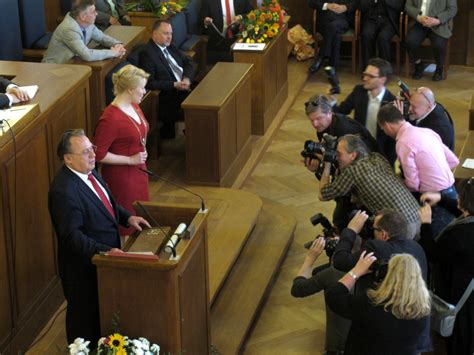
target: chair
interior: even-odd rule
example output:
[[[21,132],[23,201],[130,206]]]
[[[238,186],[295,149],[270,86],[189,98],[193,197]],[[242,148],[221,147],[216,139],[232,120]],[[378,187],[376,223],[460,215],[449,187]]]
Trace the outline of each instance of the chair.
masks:
[[[23,49],[23,53],[25,60],[37,61],[41,61],[44,53],[47,48],[52,35],[52,33],[46,31],[46,25],[44,7],[44,1],[32,0],[18,0],[20,20],[21,30]]]
[[[193,61],[197,64],[196,75],[196,80],[198,80],[205,75],[207,58],[207,37],[194,34],[189,34],[186,19],[186,15],[182,12],[171,17],[170,22],[173,29],[173,34],[172,43],[178,48],[193,58]]]
[[[395,59],[397,74],[401,74],[401,61],[400,63],[401,58],[400,53],[401,45],[403,38],[403,28],[405,13],[401,11],[399,18],[399,35],[394,35],[391,40],[391,42],[395,44]],[[359,61],[361,62],[362,60],[361,55],[361,51],[360,47],[361,43],[359,43]]]
[[[446,54],[444,64],[443,73],[444,79],[448,79],[448,73],[450,61],[450,39],[449,37],[447,44]],[[408,77],[410,74],[410,61],[407,50],[405,53],[405,75]],[[408,32],[409,24],[412,21],[407,14],[404,21],[404,40],[406,37]],[[429,38],[425,38],[421,44],[422,47],[431,47],[431,42]],[[453,22],[451,19],[449,22],[449,26],[452,30],[453,26]]]
[[[0,60],[21,61],[23,58],[20,23],[18,6],[16,1],[1,1],[0,22],[0,30],[3,34],[2,43],[0,46]]]
[[[352,73],[355,74],[357,69],[357,58],[356,54],[357,50],[357,44],[359,36],[360,28],[360,11],[356,10],[355,14],[354,29],[351,28],[342,35],[342,42],[347,42],[351,43],[351,51],[352,69]],[[313,36],[316,44],[323,40],[323,36],[317,31],[317,10],[313,10]]]

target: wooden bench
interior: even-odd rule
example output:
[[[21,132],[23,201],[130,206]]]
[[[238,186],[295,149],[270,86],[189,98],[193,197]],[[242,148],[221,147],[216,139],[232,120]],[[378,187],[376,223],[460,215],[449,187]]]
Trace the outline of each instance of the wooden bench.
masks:
[[[474,159],[474,131],[470,130],[468,133],[459,157],[460,164],[454,169],[454,175],[456,182],[460,180],[474,176],[474,169],[463,168],[462,165],[467,158]],[[471,116],[471,123],[472,121],[472,114]]]

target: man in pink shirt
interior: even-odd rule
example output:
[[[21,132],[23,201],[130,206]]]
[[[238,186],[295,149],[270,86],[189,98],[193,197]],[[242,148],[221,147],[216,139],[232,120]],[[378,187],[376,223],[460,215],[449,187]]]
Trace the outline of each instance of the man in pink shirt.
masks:
[[[458,158],[443,144],[439,135],[430,129],[413,126],[405,120],[399,110],[394,105],[385,105],[379,111],[377,119],[379,125],[386,134],[396,140],[396,150],[405,178],[405,183],[409,190],[413,192],[439,192],[451,188],[454,183],[454,176],[451,170],[456,167],[459,162]]]

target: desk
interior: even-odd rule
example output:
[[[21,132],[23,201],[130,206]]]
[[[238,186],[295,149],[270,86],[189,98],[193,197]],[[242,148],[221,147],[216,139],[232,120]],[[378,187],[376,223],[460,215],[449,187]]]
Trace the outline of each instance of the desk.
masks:
[[[268,43],[263,52],[245,51],[233,51],[234,62],[243,63],[250,63],[254,64],[252,71],[252,134],[259,135],[263,135],[266,131],[284,102],[288,95],[288,72],[287,68],[288,58],[288,52],[287,27],[286,22],[277,36]]]
[[[61,164],[56,155],[56,147],[62,132],[70,128],[85,127],[89,117],[89,80],[91,69],[85,66],[60,64],[33,63],[0,61],[0,75],[10,77],[19,85],[39,85],[39,91],[31,102],[39,104],[39,114],[17,122],[12,129],[16,139],[16,160],[14,152],[15,147],[8,131],[0,137],[0,261],[0,353],[11,354],[23,353],[64,300],[56,263],[56,240],[48,211],[48,190],[55,173]]]
[[[463,168],[462,165],[466,158],[474,159],[474,130],[469,131],[465,141],[459,158],[460,162],[458,166],[454,169],[454,175],[456,182],[463,179],[473,177],[474,175],[474,170],[472,169]]]
[[[106,104],[105,85],[105,78],[114,67],[125,60],[128,55],[135,46],[146,41],[146,28],[135,26],[111,26],[105,30],[106,34],[122,42],[127,50],[126,56],[122,58],[115,58],[99,61],[87,62],[77,58],[70,61],[73,64],[80,64],[92,67],[92,75],[90,78],[90,118],[87,123],[86,129],[89,136],[92,137],[92,134]]]
[[[231,186],[250,155],[250,147],[249,140],[251,133],[251,80],[250,75],[252,64],[244,63],[217,63],[181,105],[185,113],[186,139],[186,175],[189,183],[218,186]]]

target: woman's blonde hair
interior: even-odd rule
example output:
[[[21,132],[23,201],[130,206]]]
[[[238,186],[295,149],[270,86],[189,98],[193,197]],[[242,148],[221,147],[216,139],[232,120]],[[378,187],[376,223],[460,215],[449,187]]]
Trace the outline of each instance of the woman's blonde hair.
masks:
[[[128,64],[120,69],[119,71],[113,74],[112,79],[114,87],[114,95],[117,95],[127,90],[131,89],[135,89],[139,84],[141,79],[148,80],[149,76],[145,71],[130,64]]]
[[[383,305],[385,311],[390,311],[397,319],[418,319],[429,315],[431,307],[430,300],[430,296],[424,280],[423,279],[420,267],[417,260],[412,256],[408,254],[399,254],[392,257],[389,262],[387,274],[383,281],[378,288],[368,290],[367,295],[374,305]]]

